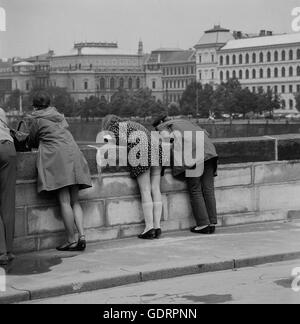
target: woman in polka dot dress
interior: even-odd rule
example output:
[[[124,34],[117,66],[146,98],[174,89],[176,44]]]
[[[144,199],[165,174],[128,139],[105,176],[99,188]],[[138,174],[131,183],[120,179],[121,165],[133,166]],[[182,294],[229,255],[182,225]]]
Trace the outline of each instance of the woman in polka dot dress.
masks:
[[[116,140],[116,145],[122,145],[122,142],[127,144],[128,163],[128,167],[131,177],[137,180],[140,190],[143,210],[146,226],[144,232],[138,236],[141,239],[151,239],[160,238],[162,233],[160,224],[163,210],[162,197],[160,187],[161,183],[162,165],[165,165],[166,159],[163,154],[161,148],[155,140],[151,139],[151,133],[145,127],[138,123],[130,121],[122,121],[118,116],[110,115],[104,118],[102,125],[102,130],[110,132],[113,134]]]

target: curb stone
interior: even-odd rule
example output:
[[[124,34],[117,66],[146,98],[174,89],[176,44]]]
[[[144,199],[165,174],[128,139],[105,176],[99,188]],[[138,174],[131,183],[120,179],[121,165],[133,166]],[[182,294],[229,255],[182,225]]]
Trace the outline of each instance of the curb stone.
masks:
[[[39,289],[35,289],[31,291],[25,291],[19,292],[15,289],[4,296],[2,296],[0,291],[0,304],[10,304],[36,300],[63,296],[78,293],[90,292],[92,291],[124,286],[126,285],[145,282],[153,280],[158,280],[167,279],[190,275],[205,273],[239,269],[271,263],[275,263],[300,259],[300,251],[282,254],[279,254],[225,261],[203,264],[193,264],[175,268],[168,268],[151,271],[146,271],[133,273],[122,276],[117,276],[110,278],[101,278],[92,280],[88,280],[76,283],[49,287],[44,287]]]

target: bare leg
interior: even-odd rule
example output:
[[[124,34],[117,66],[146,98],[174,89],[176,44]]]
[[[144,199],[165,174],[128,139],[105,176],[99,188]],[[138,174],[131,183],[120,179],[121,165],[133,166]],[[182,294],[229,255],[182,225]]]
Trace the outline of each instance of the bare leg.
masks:
[[[69,188],[64,188],[60,190],[59,189],[58,195],[61,211],[66,231],[67,235],[68,243],[72,243],[76,241],[75,237],[74,226],[74,217],[73,210],[71,206],[71,201]]]
[[[79,190],[78,186],[74,186],[70,189],[71,193],[71,202],[75,218],[75,223],[80,236],[81,237],[85,235],[84,227],[83,222],[83,211],[81,206],[79,202]]]
[[[161,189],[161,168],[152,168],[151,179],[151,185],[152,195],[154,206],[154,228],[156,229],[160,229],[161,227],[161,222],[163,207]]]
[[[150,168],[147,172],[141,175],[137,178],[137,180],[140,190],[143,210],[146,226],[144,233],[145,233],[153,229],[153,204],[151,192],[151,185],[150,172]]]

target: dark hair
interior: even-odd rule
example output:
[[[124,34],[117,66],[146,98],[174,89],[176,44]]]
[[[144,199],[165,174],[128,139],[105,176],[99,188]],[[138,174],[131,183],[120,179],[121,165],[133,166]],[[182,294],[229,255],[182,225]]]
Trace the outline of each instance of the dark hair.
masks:
[[[40,110],[48,108],[50,106],[51,100],[49,94],[45,91],[40,91],[36,93],[35,92],[33,99],[33,106],[38,109]]]
[[[152,122],[152,126],[155,128],[158,127],[161,123],[165,122],[165,121],[167,117],[167,115],[165,114],[163,114],[161,115],[155,119],[153,123]]]

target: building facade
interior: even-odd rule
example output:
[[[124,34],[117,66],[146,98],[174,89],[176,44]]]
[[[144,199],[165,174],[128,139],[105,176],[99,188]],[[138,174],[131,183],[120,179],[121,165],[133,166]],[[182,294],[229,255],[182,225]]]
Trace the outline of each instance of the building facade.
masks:
[[[73,50],[69,53],[53,56],[50,62],[50,85],[59,87],[66,88],[75,100],[83,100],[88,97],[95,96],[110,101],[112,96],[119,88],[123,88],[129,91],[134,91],[139,89],[145,87],[144,56],[141,42],[140,41],[138,53],[131,53],[119,49],[117,43],[81,43],[75,44]]]
[[[282,107],[276,113],[297,113],[296,107],[295,94],[300,92],[300,34],[273,35],[262,30],[259,36],[253,37],[243,37],[241,33],[237,38],[228,31],[217,26],[213,29],[206,32],[200,41],[196,46],[197,68],[197,81],[204,83],[209,83],[215,85],[225,82],[231,78],[235,78],[239,80],[243,87],[248,88],[255,93],[261,89],[265,91],[271,90],[280,96]]]
[[[183,93],[189,84],[196,81],[196,71],[195,50],[165,49],[159,49],[152,52],[146,64],[146,84],[149,89],[151,89],[154,96],[166,104],[179,103]]]
[[[18,90],[23,94],[29,93],[33,88],[40,87],[45,87],[49,86],[50,66],[50,60],[54,53],[53,51],[49,51],[48,53],[32,57],[25,59],[16,58],[8,60],[4,62],[0,62],[0,101],[2,104],[13,91]]]

